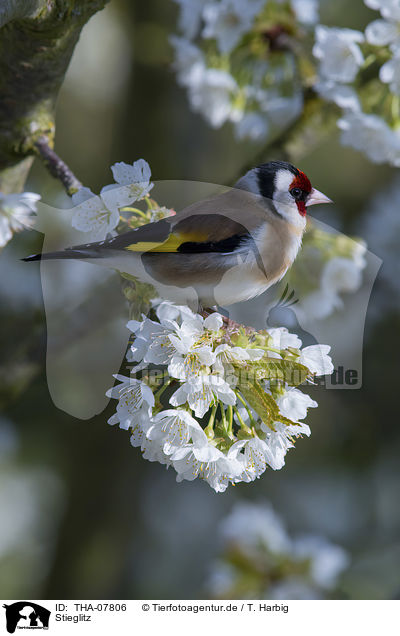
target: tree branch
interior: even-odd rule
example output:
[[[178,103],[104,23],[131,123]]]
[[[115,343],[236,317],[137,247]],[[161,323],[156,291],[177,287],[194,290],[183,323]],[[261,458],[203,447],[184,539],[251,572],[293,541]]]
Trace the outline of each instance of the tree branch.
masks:
[[[82,28],[89,18],[97,11],[103,8],[108,0],[8,0],[1,5],[0,22],[3,26],[0,31],[0,187],[7,192],[22,188],[30,167],[30,162],[25,159],[37,153],[37,141],[46,136],[49,147],[53,146],[55,105],[56,99]]]
[[[71,196],[81,188],[82,184],[75,176],[70,169],[60,157],[50,147],[47,138],[42,137],[35,143],[35,147],[44,164],[52,176],[60,180],[65,188],[68,195]]]

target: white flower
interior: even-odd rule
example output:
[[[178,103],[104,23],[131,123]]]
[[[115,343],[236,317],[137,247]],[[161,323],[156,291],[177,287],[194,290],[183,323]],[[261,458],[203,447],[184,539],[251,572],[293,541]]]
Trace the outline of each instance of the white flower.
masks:
[[[102,239],[118,225],[120,216],[118,207],[114,205],[107,205],[102,195],[104,190],[104,187],[99,196],[95,195],[89,188],[83,187],[76,193],[72,195],[72,201],[74,205],[74,212],[71,223],[74,228],[84,232],[93,232],[97,238]]]
[[[296,16],[297,20],[301,23],[307,25],[312,25],[317,23],[319,18],[318,4],[318,0],[291,0],[291,4]]]
[[[212,127],[217,128],[223,125],[230,117],[233,111],[232,102],[232,97],[237,88],[236,82],[230,74],[223,70],[210,68],[199,74],[194,83],[193,80],[189,87],[189,100],[194,111],[200,113],[205,117]]]
[[[151,208],[150,213],[150,222],[155,222],[168,217],[173,216],[176,214],[175,210],[171,208],[167,208],[166,206],[158,206],[160,207],[155,207]]]
[[[326,100],[334,103],[344,110],[347,111],[360,111],[361,108],[358,96],[355,90],[351,87],[347,85],[342,85],[332,81],[320,81],[315,84],[314,87],[318,94]]]
[[[75,207],[71,225],[82,232],[93,232],[98,239],[105,238],[107,234],[115,229],[118,224],[120,217],[119,210],[146,196],[154,185],[150,181],[151,172],[147,161],[140,159],[130,165],[122,162],[114,164],[111,168],[116,183],[103,187],[99,196],[94,194],[89,188],[84,187],[72,196],[72,201]]]
[[[251,29],[254,19],[261,10],[266,0],[223,0],[219,2],[211,2],[205,6],[203,13],[203,17],[205,24],[202,34],[204,38],[216,38],[220,52],[224,54],[230,52],[239,42],[242,36]]]
[[[143,198],[148,195],[154,184],[150,182],[151,172],[149,165],[144,159],[139,159],[131,165],[123,162],[115,163],[111,168],[115,181],[122,186],[124,186],[123,193],[129,201],[134,202]],[[117,189],[120,191],[123,189],[119,188]]]
[[[167,364],[174,353],[175,349],[169,339],[169,335],[174,332],[175,324],[169,324],[167,320],[156,322],[144,317],[143,322],[133,321],[129,321],[127,326],[136,336],[134,342],[130,348],[127,355],[127,360],[141,363],[132,372],[136,372],[151,363],[158,364]]]
[[[362,283],[362,271],[366,264],[364,256],[366,250],[365,245],[358,243],[354,243],[354,248],[352,256],[348,258],[340,257],[335,257],[331,258],[326,262],[322,271],[320,282],[320,287],[316,290],[307,294],[301,301],[298,307],[299,314],[308,321],[324,319],[330,315],[337,309],[343,307],[343,302],[339,294],[343,292],[346,293],[353,293],[359,289]]]
[[[392,59],[387,62],[381,67],[380,72],[380,78],[382,82],[390,85],[391,92],[397,95],[400,95],[400,49],[393,55]]]
[[[207,331],[216,332],[222,327],[222,317],[218,314],[212,314],[204,320],[199,314],[192,318],[185,318],[180,327],[176,324],[176,334],[169,335],[169,339],[175,350],[175,352],[170,361],[168,367],[169,376],[182,380],[186,380],[200,373],[204,366],[209,367],[215,362],[216,356],[210,344],[201,344],[202,339],[207,336]]]
[[[34,213],[37,209],[37,203],[40,199],[40,195],[34,193],[28,192],[13,194],[4,194],[0,192],[0,247],[6,245],[14,233],[33,226],[34,220]]]
[[[361,32],[349,29],[331,28],[320,25],[316,26],[316,42],[313,49],[313,53],[316,58],[320,60],[319,74],[326,80],[331,80],[342,83],[349,83],[353,81],[364,61],[363,56],[358,44],[364,41],[364,37]]]
[[[379,76],[382,82],[390,85],[390,89],[395,95],[400,95],[400,6],[398,0],[371,0],[364,2],[373,9],[379,9],[384,19],[379,19],[372,22],[368,25],[365,31],[366,38],[369,43],[375,46],[381,47],[389,45],[393,55],[392,59],[387,62],[381,67]]]
[[[398,0],[370,0],[365,2],[370,7],[381,11],[382,17],[387,19],[379,19],[372,22],[368,25],[365,31],[366,38],[369,43],[375,46],[382,47],[388,45],[394,56],[381,67],[379,76],[382,82],[390,85],[390,89],[395,95],[400,95],[400,5]]]
[[[177,352],[176,348],[170,340],[170,335],[182,334],[182,329],[176,321],[192,320],[196,317],[188,307],[176,306],[166,301],[158,304],[156,311],[159,322],[152,321],[144,316],[142,322],[132,320],[128,322],[127,326],[135,335],[135,341],[128,352],[127,357],[127,361],[136,361],[142,363],[133,370],[135,372],[146,366],[150,363],[163,365],[168,364]],[[205,322],[201,316],[197,316],[202,326]],[[203,333],[202,329],[199,333]]]
[[[173,465],[177,473],[177,481],[187,480],[191,481],[198,477],[204,480],[217,492],[224,492],[231,481],[235,479],[241,470],[241,466],[237,458],[238,453],[241,447],[241,442],[237,443],[232,446],[227,453],[223,453],[209,442],[204,434],[203,440],[198,439],[196,445],[188,445],[177,450],[171,457]]]
[[[288,450],[294,447],[294,438],[304,435],[311,436],[311,431],[308,425],[301,423],[294,425],[287,425],[280,422],[274,422],[275,431],[273,431],[263,423],[261,427],[266,435],[265,443],[266,449],[266,460],[269,466],[274,470],[280,470],[285,464],[285,457]]]
[[[224,374],[231,374],[234,372],[233,363],[243,363],[260,360],[265,354],[264,350],[258,349],[243,349],[245,348],[235,346],[233,347],[227,344],[220,344],[215,350],[215,361],[212,368],[219,373]]]
[[[365,33],[367,41],[374,46],[385,46],[390,45],[392,50],[396,50],[399,42],[400,33],[398,23],[380,19],[372,22],[366,27]]]
[[[307,408],[314,408],[318,406],[317,402],[311,399],[309,395],[304,393],[298,389],[293,387],[289,387],[284,394],[277,398],[277,402],[280,411],[283,416],[286,417],[295,422],[304,419],[307,415]]]
[[[144,432],[140,436],[135,435],[135,429],[130,439],[132,446],[136,447],[140,446],[143,454],[143,458],[151,462],[155,461],[163,465],[170,466],[171,462],[168,456],[165,454],[163,449],[158,440],[154,441],[148,439]]]
[[[262,116],[261,114],[254,112],[247,113],[236,123],[235,128],[236,137],[240,140],[244,139],[248,139],[256,141],[263,141],[267,138],[269,131],[269,125],[266,116]]]
[[[195,446],[197,441],[203,444],[204,432],[198,423],[188,412],[181,409],[169,409],[160,412],[153,417],[152,416],[151,425],[146,434],[147,438],[154,442],[158,442],[162,448],[165,455],[169,456],[175,452],[178,448],[188,444],[191,438]]]
[[[289,333],[287,328],[283,327],[278,328],[269,328],[268,333],[272,339],[271,347],[282,350],[287,349],[290,347],[297,349],[301,348],[302,342],[299,337],[295,334]]]
[[[384,46],[389,45],[392,52],[396,53],[400,45],[400,6],[398,0],[364,0],[366,5],[373,9],[380,10],[383,19],[379,19],[372,22],[366,27],[365,33],[367,41],[371,44],[377,46]]]
[[[116,386],[107,391],[106,395],[111,398],[118,399],[117,412],[108,420],[111,425],[119,423],[119,427],[126,430],[130,428],[136,428],[139,435],[141,435],[145,427],[150,426],[151,407],[155,404],[154,396],[150,388],[143,382],[139,380],[122,376],[117,374],[113,376],[122,383]]]
[[[400,6],[398,0],[364,0],[365,5],[372,9],[379,10],[384,18],[396,20],[400,21]]]
[[[328,354],[331,348],[330,346],[322,344],[320,345],[311,345],[301,350],[299,359],[299,363],[305,365],[313,374],[320,375],[330,375],[334,369],[332,361]]]
[[[192,376],[177,389],[170,399],[171,405],[178,406],[187,402],[197,417],[202,418],[209,409],[211,405],[215,403],[215,400],[219,400],[227,405],[234,405],[236,402],[236,396],[226,381],[220,375],[216,374],[202,373],[196,376]]]
[[[187,306],[182,306],[176,305],[169,301],[163,301],[160,299],[156,299],[152,301],[153,305],[156,309],[157,316],[162,325],[164,321],[181,321],[186,318],[194,318],[196,314]]]
[[[247,598],[285,599],[315,599],[324,598],[326,590],[332,589],[337,583],[338,576],[348,566],[349,560],[347,553],[339,546],[333,544],[323,537],[314,535],[305,535],[292,539],[288,534],[281,520],[267,501],[255,502],[237,502],[231,512],[221,523],[218,532],[221,551],[211,570],[209,584],[215,594],[231,598],[232,593],[245,590]],[[231,558],[237,554],[241,559]]]
[[[306,559],[311,561],[310,573],[314,583],[324,589],[330,589],[334,587],[339,576],[342,572],[349,564],[349,557],[344,549],[331,543],[321,536],[308,535],[296,538],[293,543],[293,553],[295,557],[300,560]]]
[[[360,287],[362,280],[361,268],[365,266],[365,262],[362,259],[361,266],[351,259],[340,257],[336,257],[329,260],[325,265],[321,277],[321,285],[322,289],[329,293],[336,295],[340,292],[354,292]]]
[[[262,422],[260,436],[256,435],[252,438],[242,441],[243,452],[239,457],[242,467],[242,471],[237,481],[252,481],[261,476],[269,465],[274,470],[280,470],[285,464],[285,457],[288,450],[294,447],[294,439],[303,435],[310,436],[311,431],[308,425],[301,423],[294,425],[288,425],[276,420],[273,424],[275,431]],[[283,407],[282,415],[290,416],[305,417],[304,410],[318,405],[311,398],[302,394],[304,398],[298,399],[294,398],[290,404],[290,397],[287,402],[282,401]],[[247,421],[246,415],[242,418]]]
[[[303,320],[311,321],[324,319],[331,315],[334,310],[342,306],[342,301],[338,295],[329,290],[319,288],[316,290],[307,294],[301,301],[297,307],[297,313],[299,317],[301,316]]]
[[[180,5],[180,14],[178,23],[180,30],[185,36],[186,38],[191,39],[195,37],[200,28],[202,11],[204,6],[209,0],[173,0]]]
[[[205,62],[203,54],[197,46],[183,38],[175,36],[170,36],[170,42],[174,48],[175,54],[175,58],[172,66],[177,73],[177,82],[184,86],[196,85],[201,77],[205,70]]]
[[[269,449],[265,442],[256,436],[249,440],[245,440],[244,447],[244,452],[238,457],[242,464],[242,470],[237,480],[238,482],[243,481],[248,482],[253,481],[264,473],[267,467],[267,459],[269,456]]]
[[[247,553],[252,554],[259,551],[261,546],[274,553],[285,553],[289,551],[291,546],[290,540],[280,518],[278,516],[267,502],[260,503],[240,502],[234,506],[232,511],[222,522],[220,526],[220,534],[223,541],[223,545],[227,543],[237,545]]]
[[[156,311],[159,322],[153,321],[145,317],[142,322],[132,320],[128,322],[127,326],[135,335],[135,339],[127,355],[128,361],[135,361],[141,363],[132,371],[136,372],[149,364],[168,365],[169,376],[184,380],[200,372],[203,366],[209,366],[215,362],[215,355],[210,344],[222,325],[222,317],[216,313],[209,316],[205,319],[201,316],[192,312],[188,307],[176,306],[168,302],[162,302],[157,307]]]
[[[400,166],[400,134],[390,128],[382,118],[376,115],[370,115],[360,112],[352,112],[344,115],[338,122],[338,126],[342,131],[341,140],[344,145],[351,146],[363,152],[375,163],[382,163],[387,162],[396,166]]]

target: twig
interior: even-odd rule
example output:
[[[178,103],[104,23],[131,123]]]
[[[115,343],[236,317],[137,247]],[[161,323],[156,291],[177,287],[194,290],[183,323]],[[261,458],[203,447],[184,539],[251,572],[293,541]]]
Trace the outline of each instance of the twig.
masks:
[[[49,145],[47,138],[41,137],[35,144],[35,149],[46,167],[52,176],[60,180],[65,188],[68,195],[70,196],[82,188],[82,183],[78,180],[70,169],[66,164],[55,152]]]

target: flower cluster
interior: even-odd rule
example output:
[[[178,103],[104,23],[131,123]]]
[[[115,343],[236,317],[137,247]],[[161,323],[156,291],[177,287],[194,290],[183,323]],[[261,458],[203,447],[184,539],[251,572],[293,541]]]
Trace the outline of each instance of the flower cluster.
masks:
[[[11,239],[14,233],[32,227],[37,209],[37,203],[40,199],[40,195],[30,192],[26,192],[6,195],[0,192],[0,248],[5,246]]]
[[[362,283],[362,271],[367,264],[364,257],[366,250],[365,243],[359,239],[355,240],[342,234],[331,234],[316,227],[310,220],[304,237],[302,248],[294,264],[285,277],[282,283],[295,290],[298,302],[296,306],[296,314],[299,319],[312,320],[321,320],[326,318],[338,309],[343,307],[342,294],[355,293],[360,287]]]
[[[275,132],[287,126],[302,113],[304,93],[312,87],[324,101],[336,103],[340,110],[338,121],[342,143],[366,154],[374,162],[400,166],[400,14],[397,0],[363,0],[369,8],[380,11],[382,18],[373,20],[363,32],[346,28],[328,27],[318,23],[318,1],[311,0],[176,0],[180,6],[179,35],[170,38],[175,54],[173,66],[179,83],[186,88],[192,109],[202,114],[212,127],[218,128],[228,121],[233,123],[237,138],[264,141]],[[308,49],[314,53],[314,63],[309,59]]]
[[[115,230],[121,219],[120,210],[147,197],[154,184],[150,182],[151,172],[149,165],[145,160],[139,159],[131,165],[121,162],[114,164],[111,168],[115,183],[102,188],[100,195],[96,195],[87,187],[82,188],[72,196],[72,202],[75,206],[72,221],[73,227],[84,232],[93,232],[93,238],[100,240],[105,238],[107,234]]]
[[[213,564],[207,584],[207,588],[210,596],[221,598],[255,598],[296,600],[317,599],[326,598],[330,590],[334,589],[340,575],[349,564],[348,554],[340,547],[331,543],[322,536],[307,535],[291,538],[286,531],[281,520],[267,502],[252,503],[248,502],[239,502],[221,524],[219,534],[222,549],[220,557]]]
[[[342,132],[341,139],[343,143],[365,153],[373,162],[380,163],[386,162],[396,166],[400,166],[400,36],[400,14],[397,0],[364,0],[365,4],[372,9],[380,10],[382,19],[375,20],[368,25],[364,32],[340,28],[330,28],[318,25],[315,32],[314,56],[319,60],[318,80],[314,87],[324,99],[336,103],[343,112],[337,124]]]
[[[234,124],[236,136],[241,139],[265,140],[274,128],[281,128],[298,115],[301,110],[302,100],[297,80],[298,70],[289,43],[293,37],[304,37],[304,31],[318,20],[317,0],[292,0],[286,3],[279,0],[176,0],[180,6],[179,28],[182,35],[171,37],[171,43],[175,52],[174,67],[179,83],[187,89],[190,103],[193,110],[202,114],[212,127],[217,128],[229,121]]]
[[[115,376],[121,383],[109,391],[108,395],[118,400],[116,412],[108,422],[131,432],[131,445],[140,447],[146,459],[173,466],[177,473],[177,481],[202,478],[217,492],[223,492],[230,483],[250,482],[259,477],[268,466],[276,470],[284,465],[286,452],[293,447],[296,437],[310,434],[310,428],[303,421],[309,408],[318,404],[296,387],[316,375],[330,374],[333,370],[328,345],[314,345],[301,349],[301,339],[282,328],[259,332],[249,331],[223,320],[220,314],[214,313],[206,317],[193,313],[189,308],[176,306],[168,302],[160,302],[155,309],[156,321],[144,316],[142,321],[130,321],[127,326],[135,336],[127,355],[128,362],[132,364],[131,377]],[[168,400],[170,408],[164,409],[161,399]]]

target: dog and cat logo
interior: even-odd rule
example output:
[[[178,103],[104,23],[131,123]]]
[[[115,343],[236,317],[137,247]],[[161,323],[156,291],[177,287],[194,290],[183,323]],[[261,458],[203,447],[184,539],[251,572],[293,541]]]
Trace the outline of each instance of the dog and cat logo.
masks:
[[[5,604],[4,605],[6,616],[6,626],[8,633],[12,634],[15,633],[16,629],[48,629],[50,616],[51,612],[47,609],[35,603],[28,601],[20,601],[9,605]]]

